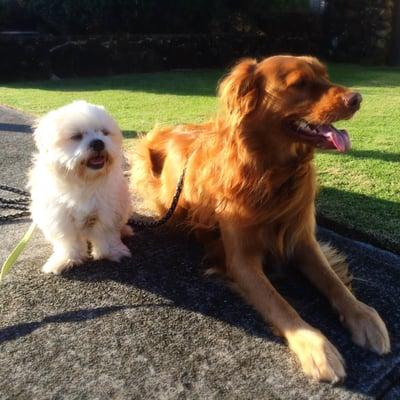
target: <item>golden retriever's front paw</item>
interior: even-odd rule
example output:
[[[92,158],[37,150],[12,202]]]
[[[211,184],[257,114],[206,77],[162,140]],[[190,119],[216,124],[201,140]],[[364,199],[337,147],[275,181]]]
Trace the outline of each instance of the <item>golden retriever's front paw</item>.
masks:
[[[359,301],[356,302],[354,307],[341,317],[343,324],[348,327],[352,334],[352,340],[361,347],[364,347],[380,355],[389,353],[391,349],[389,335],[385,324],[375,309]]]
[[[310,377],[319,381],[335,383],[343,380],[346,376],[344,360],[336,348],[331,344],[327,338],[318,331],[310,327],[299,329],[287,336],[289,346],[296,354],[299,359],[305,374]]]

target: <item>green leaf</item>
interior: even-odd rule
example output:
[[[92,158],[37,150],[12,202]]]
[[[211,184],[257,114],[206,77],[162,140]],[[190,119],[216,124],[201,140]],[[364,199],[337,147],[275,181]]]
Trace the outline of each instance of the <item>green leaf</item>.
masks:
[[[1,269],[0,276],[0,281],[2,280],[9,271],[18,258],[21,253],[30,239],[37,224],[33,223],[32,223],[27,231],[21,240],[14,249],[8,257],[3,265]]]

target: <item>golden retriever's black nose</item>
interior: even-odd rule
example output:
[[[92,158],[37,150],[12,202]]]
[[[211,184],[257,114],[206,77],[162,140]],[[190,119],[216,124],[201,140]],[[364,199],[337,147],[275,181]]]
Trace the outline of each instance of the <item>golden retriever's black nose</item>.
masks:
[[[94,139],[96,140],[91,141],[89,145],[89,147],[95,151],[99,151],[97,152],[104,150],[105,146],[103,141],[99,139]]]
[[[362,95],[356,92],[351,92],[346,94],[345,94],[343,99],[346,106],[351,109],[357,109],[359,108],[362,101]]]

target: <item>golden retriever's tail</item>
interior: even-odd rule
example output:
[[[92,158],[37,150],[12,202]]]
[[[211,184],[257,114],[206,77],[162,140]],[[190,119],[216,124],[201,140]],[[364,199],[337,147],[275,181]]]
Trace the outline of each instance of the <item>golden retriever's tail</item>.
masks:
[[[136,204],[137,204],[140,211],[146,211],[159,212],[159,202],[160,182],[159,175],[155,173],[153,159],[154,157],[151,150],[148,136],[142,136],[132,152],[129,159],[131,167],[130,176],[130,188]]]
[[[327,259],[332,268],[338,276],[347,287],[351,288],[352,276],[349,271],[347,260],[345,255],[333,247],[330,243],[320,242],[320,246],[322,251]]]

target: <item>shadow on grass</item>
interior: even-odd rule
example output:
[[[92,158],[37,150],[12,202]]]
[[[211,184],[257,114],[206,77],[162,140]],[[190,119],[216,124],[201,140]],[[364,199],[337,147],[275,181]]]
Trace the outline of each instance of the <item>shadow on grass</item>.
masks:
[[[135,139],[146,133],[147,132],[141,132],[133,130],[125,130],[122,132],[125,139]]]
[[[27,82],[5,83],[1,85],[6,88],[21,89],[38,89],[48,91],[70,92],[95,91],[116,90],[123,91],[144,92],[158,94],[169,94],[185,96],[215,96],[217,83],[223,74],[223,70],[191,70],[187,71],[171,71],[151,73],[136,73],[128,75],[120,75],[100,77],[84,78],[65,79],[58,81],[37,81]]]
[[[385,152],[377,150],[360,150],[352,149],[348,154],[349,156],[357,158],[366,159],[373,159],[391,162],[400,162],[400,154],[398,153]],[[331,153],[336,155],[341,153]]]
[[[352,86],[384,88],[398,88],[400,85],[400,68],[396,67],[368,66],[362,66],[354,64],[337,63],[335,64],[329,64],[328,69],[331,79],[345,85]]]
[[[322,188],[319,195],[317,202],[319,214],[318,222],[324,226],[353,239],[363,241],[384,249],[400,254],[400,233],[398,229],[400,225],[400,203],[333,188]]]
[[[88,78],[69,78],[56,81],[34,81],[10,83],[0,83],[4,88],[23,89],[30,88],[51,91],[72,92],[115,90],[141,92],[160,94],[169,94],[185,96],[215,96],[217,83],[227,71],[222,69],[200,69],[181,71],[177,70],[143,73],[136,73],[121,75],[92,77]],[[329,71],[333,81],[342,84],[350,86],[378,87],[395,88],[400,86],[400,68],[386,67],[362,66],[351,64],[329,64]]]

